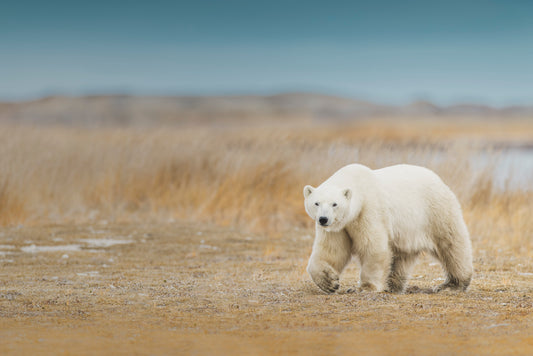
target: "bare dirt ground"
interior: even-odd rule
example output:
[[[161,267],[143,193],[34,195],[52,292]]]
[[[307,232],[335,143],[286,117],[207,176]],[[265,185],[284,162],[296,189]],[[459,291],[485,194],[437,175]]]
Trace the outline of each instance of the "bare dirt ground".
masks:
[[[333,295],[324,294],[312,283],[305,270],[312,244],[312,229],[288,231],[275,238],[245,233],[228,228],[173,223],[116,225],[103,224],[5,227],[0,230],[0,354],[340,354],[441,355],[478,354],[533,355],[533,263],[531,258],[505,249],[486,249],[481,240],[474,240],[476,276],[468,292],[423,293],[424,289],[440,283],[441,267],[427,256],[420,260],[411,279],[412,293],[401,295],[382,293],[346,293],[358,280],[357,266],[352,263],[341,279],[341,291]]]

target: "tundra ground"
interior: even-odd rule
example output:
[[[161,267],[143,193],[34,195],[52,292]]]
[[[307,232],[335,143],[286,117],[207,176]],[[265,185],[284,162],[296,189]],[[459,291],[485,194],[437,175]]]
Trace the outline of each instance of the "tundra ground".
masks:
[[[426,289],[439,283],[442,273],[440,266],[427,256],[420,260],[412,276],[410,293],[400,295],[385,293],[346,293],[347,289],[358,282],[357,267],[353,262],[342,276],[340,293],[325,295],[312,283],[305,270],[312,243],[312,230],[290,230],[275,238],[212,226],[170,223],[162,224],[20,226],[2,229],[0,252],[0,354],[173,354],[316,354],[365,353],[425,355],[488,354],[531,354],[533,350],[533,261],[527,256],[518,256],[509,249],[491,250],[474,239],[476,275],[468,292],[424,293]]]

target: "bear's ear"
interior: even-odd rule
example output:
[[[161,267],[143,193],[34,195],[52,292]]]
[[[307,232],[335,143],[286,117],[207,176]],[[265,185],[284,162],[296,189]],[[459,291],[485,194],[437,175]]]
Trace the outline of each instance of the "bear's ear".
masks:
[[[347,188],[345,189],[344,189],[342,193],[343,193],[343,195],[347,198],[345,199],[350,200],[352,196],[352,192],[351,189]]]
[[[307,185],[304,187],[303,194],[304,192],[304,197],[307,198],[315,189],[315,188],[309,185]]]

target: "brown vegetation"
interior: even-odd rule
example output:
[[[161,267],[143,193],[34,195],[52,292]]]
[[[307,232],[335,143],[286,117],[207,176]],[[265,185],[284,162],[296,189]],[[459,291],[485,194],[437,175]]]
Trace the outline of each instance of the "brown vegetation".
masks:
[[[532,226],[524,214],[532,208],[531,193],[493,185],[493,172],[498,152],[489,153],[494,142],[523,143],[527,134],[532,134],[532,129],[509,125],[506,133],[498,126],[477,127],[476,136],[471,133],[472,123],[445,126],[441,124],[378,122],[347,127],[332,127],[317,126],[274,128],[238,128],[233,127],[154,130],[118,129],[83,130],[79,129],[6,127],[0,130],[0,213],[0,223],[7,225],[19,223],[78,222],[121,222],[136,221],[140,218],[155,221],[213,222],[220,225],[244,228],[249,231],[279,234],[288,229],[311,227],[302,207],[302,187],[306,184],[318,184],[338,168],[348,163],[359,162],[374,168],[400,163],[420,164],[434,169],[459,196],[475,238],[494,233],[491,238],[509,240],[508,233],[502,236],[495,227],[506,226],[512,234],[518,226],[520,233],[513,238],[516,248],[530,247]],[[475,166],[475,157],[480,152],[490,157],[485,164]],[[488,231],[477,232],[478,220],[480,227]]]

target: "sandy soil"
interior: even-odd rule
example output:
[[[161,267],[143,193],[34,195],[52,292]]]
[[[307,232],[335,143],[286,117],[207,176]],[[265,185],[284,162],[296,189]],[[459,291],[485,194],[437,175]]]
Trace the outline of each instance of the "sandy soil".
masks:
[[[476,276],[468,293],[445,292],[438,294],[425,294],[424,289],[439,283],[442,276],[439,265],[426,256],[420,260],[411,279],[412,293],[401,295],[382,293],[346,294],[346,290],[357,283],[357,267],[352,263],[341,279],[341,292],[329,296],[319,291],[310,280],[305,270],[312,243],[312,230],[290,231],[275,238],[244,233],[227,228],[170,223],[165,225],[73,225],[2,228],[0,234],[0,354],[372,354],[409,355],[504,354],[533,355],[533,262],[528,257],[517,257],[508,251],[491,249],[474,240]]]

